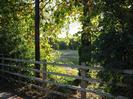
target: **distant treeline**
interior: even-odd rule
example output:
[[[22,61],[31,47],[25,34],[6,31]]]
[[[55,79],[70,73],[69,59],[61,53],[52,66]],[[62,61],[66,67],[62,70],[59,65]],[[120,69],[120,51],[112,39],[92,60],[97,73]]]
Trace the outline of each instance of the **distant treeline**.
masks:
[[[51,43],[50,43],[52,48],[56,50],[67,50],[65,49],[77,50],[79,48],[80,44],[80,42],[76,40],[72,39],[70,39],[69,42],[67,42],[64,40],[58,41]]]

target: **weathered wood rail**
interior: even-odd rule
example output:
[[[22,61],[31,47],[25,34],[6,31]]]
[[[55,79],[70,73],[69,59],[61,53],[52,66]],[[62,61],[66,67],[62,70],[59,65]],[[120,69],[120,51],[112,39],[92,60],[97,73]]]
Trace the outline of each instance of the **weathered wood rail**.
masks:
[[[47,71],[47,67],[45,66],[49,65],[63,67],[68,67],[76,69],[79,69],[83,71],[86,70],[93,70],[100,71],[104,70],[103,68],[94,66],[94,67],[85,66],[84,64],[82,65],[77,65],[61,64],[55,63],[43,61],[23,60],[25,59],[16,59],[0,57],[1,63],[0,62],[1,69],[0,67],[0,72],[5,73],[16,76],[22,78],[28,79],[34,81],[36,81],[43,84],[43,83],[48,84],[55,85],[61,87],[65,87],[70,89],[77,90],[81,92],[81,99],[84,99],[87,92],[93,93],[97,94],[101,96],[107,96],[105,97],[115,98],[115,96],[114,96],[109,93],[107,93],[102,90],[96,90],[84,87],[83,85],[85,82],[94,83],[105,83],[105,82],[99,79],[95,79],[86,77],[85,76],[84,72],[82,72],[81,76],[76,76],[68,74],[64,74],[53,72],[51,72]],[[53,81],[50,81],[47,77],[48,74],[56,75],[60,76],[69,77],[82,80],[81,81],[81,86],[77,86],[65,84],[58,83]],[[27,70],[39,73],[42,73],[42,78],[39,78],[31,76],[27,76],[18,72],[13,72],[7,69],[4,68],[6,67],[15,68],[20,69]],[[50,90],[45,86],[40,86],[35,84],[31,84],[31,86],[32,86],[39,89],[43,91],[47,91],[46,90],[50,93],[52,93],[60,95],[65,97],[69,96],[71,96],[65,93],[59,92],[54,90]],[[22,67],[24,66],[20,64],[9,64],[11,62],[19,63],[38,64],[43,65],[43,69],[42,70],[38,70],[33,68]],[[126,74],[131,75],[133,74],[133,70],[112,70],[112,71]],[[8,61],[9,63],[5,63]],[[18,84],[20,82],[19,80]],[[25,83],[23,82],[22,82],[20,83]]]

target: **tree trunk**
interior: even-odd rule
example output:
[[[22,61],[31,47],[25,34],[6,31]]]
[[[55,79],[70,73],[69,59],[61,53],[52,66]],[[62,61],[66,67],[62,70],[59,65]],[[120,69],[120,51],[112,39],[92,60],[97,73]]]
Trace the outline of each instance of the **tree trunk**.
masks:
[[[40,34],[39,28],[40,26],[40,17],[39,4],[39,0],[35,0],[35,61],[40,61],[40,36],[39,38]],[[41,70],[40,69],[40,64],[35,64],[35,69]],[[36,78],[37,77],[40,77],[40,74],[39,73],[35,73]]]

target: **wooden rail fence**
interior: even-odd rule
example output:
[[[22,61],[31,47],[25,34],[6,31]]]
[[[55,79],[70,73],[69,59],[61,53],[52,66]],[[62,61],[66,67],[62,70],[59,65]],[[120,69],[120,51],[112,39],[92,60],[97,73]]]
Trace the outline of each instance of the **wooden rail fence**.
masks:
[[[43,84],[43,83],[47,84],[54,85],[61,87],[65,87],[70,89],[77,90],[81,92],[81,99],[85,99],[86,97],[86,93],[88,92],[97,94],[101,96],[105,96],[111,98],[115,98],[115,96],[114,96],[109,93],[107,93],[102,90],[96,90],[88,88],[87,89],[86,82],[93,83],[105,83],[105,82],[99,79],[95,79],[89,78],[85,76],[85,70],[93,70],[100,71],[104,70],[103,68],[99,67],[93,67],[85,66],[85,64],[79,65],[60,64],[53,62],[55,63],[43,61],[35,61],[31,60],[17,59],[8,58],[0,57],[1,62],[0,65],[0,72],[5,73],[7,74],[16,76],[22,78],[28,79],[34,81],[36,81]],[[56,75],[58,76],[69,77],[82,80],[81,81],[81,85],[80,86],[76,86],[72,85],[64,84],[49,80],[47,77],[48,74]],[[49,65],[61,67],[68,67],[81,70],[81,76],[76,76],[68,74],[64,74],[53,72],[51,72],[47,71],[47,65]],[[42,78],[32,77],[34,76],[29,76],[22,74],[18,72],[14,72],[9,69],[6,69],[6,67],[14,68],[19,69],[27,70],[39,73],[42,73]],[[39,89],[43,91],[47,91],[46,90],[50,93],[52,93],[66,97],[70,96],[71,95],[54,90],[50,90],[45,86],[40,86],[35,84],[31,84],[31,86],[32,86]],[[36,64],[34,63],[38,64],[43,65],[43,69],[41,70],[36,70],[38,69],[24,67],[23,65],[19,64],[19,63]],[[131,75],[133,74],[133,70],[113,70],[116,72],[123,73]],[[19,81],[18,83],[25,83],[20,81]],[[12,64],[12,63],[16,63],[17,64]],[[74,96],[71,97],[75,98]],[[11,77],[10,79],[12,79]]]

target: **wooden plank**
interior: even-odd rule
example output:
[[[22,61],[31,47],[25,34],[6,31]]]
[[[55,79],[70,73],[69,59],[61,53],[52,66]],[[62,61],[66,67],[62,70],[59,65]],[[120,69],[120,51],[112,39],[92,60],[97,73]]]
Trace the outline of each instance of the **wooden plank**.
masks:
[[[104,83],[102,81],[98,79],[94,79],[80,76],[75,76],[66,74],[62,74],[53,72],[46,72],[47,74],[51,74],[61,76],[74,78],[86,81],[90,83]]]
[[[80,76],[76,76],[72,75],[64,74],[54,72],[50,72],[44,71],[42,72],[46,74],[44,75],[49,74],[60,76],[69,77],[78,79],[86,81],[90,83],[104,83],[99,79],[94,79]],[[22,67],[19,67],[11,65],[0,64],[1,65],[10,67],[17,68],[21,69],[34,71],[39,73],[42,71],[35,69]]]
[[[100,71],[107,70],[101,67],[91,66],[93,67],[88,66],[78,65],[64,64],[59,64],[55,62],[50,62],[36,61],[31,60],[19,59],[6,58],[0,57],[0,59],[6,60],[9,61],[20,62],[33,64],[37,63],[35,64],[44,64],[56,66],[63,67],[69,67],[75,69],[73,68],[78,69],[80,69],[89,70],[87,69],[91,70],[95,70]],[[125,70],[127,69],[123,70],[111,69],[106,71],[111,71],[116,72],[123,73],[131,75],[133,75],[133,70],[127,70],[129,69]]]
[[[69,94],[60,92],[58,91],[51,90],[45,89],[43,87],[33,84],[31,85],[36,88],[45,92],[48,91],[50,93],[56,94],[59,95],[66,97],[68,97],[74,99],[82,99],[79,97],[75,97]]]
[[[93,93],[103,96],[107,96],[108,97],[113,98],[115,97],[110,94],[102,91],[90,89],[78,88],[80,87],[70,85],[64,84],[59,83],[47,80],[43,80],[39,78],[35,77],[31,77],[23,75],[18,73],[14,73],[7,71],[0,70],[2,72],[3,72],[13,75],[24,78],[29,79],[35,81],[37,81],[41,83],[46,83],[59,86],[61,87],[65,87],[71,89],[80,91]]]
[[[68,95],[61,92],[50,90],[46,88],[44,88],[40,86],[34,84],[30,85],[40,90],[48,93],[52,93],[66,97],[68,96]]]
[[[80,83],[81,88],[86,89],[87,87],[87,82],[83,80],[81,80],[81,85]],[[86,77],[86,73],[85,70],[81,69],[80,71],[82,78],[85,78]],[[81,92],[81,99],[86,99],[86,92]],[[81,64],[85,66],[85,63],[83,63]]]
[[[44,60],[45,65],[44,63],[43,65],[42,72],[42,76],[43,80],[47,79],[47,67],[46,60]]]
[[[133,75],[133,70],[130,70],[126,69],[128,70],[123,70],[123,73],[131,75]]]
[[[0,59],[9,60],[7,61],[21,62],[25,63],[36,64],[34,63],[39,64],[44,64],[56,66],[65,67],[69,67],[73,68],[82,69],[89,70],[87,69],[94,70],[100,70],[104,69],[100,67],[95,67],[91,66],[93,67],[79,65],[65,64],[59,64],[55,62],[45,62],[47,63],[40,61],[35,61],[31,60],[19,59],[5,58],[0,57]]]
[[[68,96],[74,99],[81,99],[76,97],[75,97],[68,94],[57,91],[52,90],[47,88],[43,88],[42,86],[34,85],[36,84],[27,83],[22,81],[18,81],[12,78],[8,78],[1,75],[0,76],[1,77],[7,80],[12,80],[18,83],[19,83],[33,87],[43,91],[46,93],[47,91],[47,93],[51,93],[56,94],[61,96],[68,97]]]

